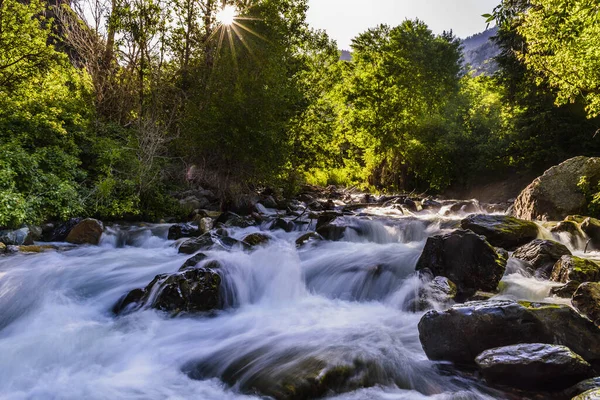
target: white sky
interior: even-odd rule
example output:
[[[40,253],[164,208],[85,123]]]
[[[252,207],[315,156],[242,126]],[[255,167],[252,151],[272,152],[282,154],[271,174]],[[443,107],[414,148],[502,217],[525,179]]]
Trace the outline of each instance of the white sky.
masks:
[[[495,6],[499,4],[501,0],[309,0],[308,22],[314,28],[326,30],[329,36],[337,42],[340,49],[350,49],[351,39],[358,34],[383,23],[393,26],[399,25],[403,20],[418,18],[426,23],[434,33],[440,33],[445,30],[452,30],[456,36],[463,38],[483,31],[486,27],[485,19],[481,15],[492,11]]]

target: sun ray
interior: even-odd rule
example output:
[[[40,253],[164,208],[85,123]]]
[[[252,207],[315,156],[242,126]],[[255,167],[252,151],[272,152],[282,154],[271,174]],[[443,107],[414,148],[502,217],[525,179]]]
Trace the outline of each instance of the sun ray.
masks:
[[[234,65],[234,67],[236,71],[238,70],[237,57],[236,53],[234,40],[232,32],[231,26],[227,26],[227,33],[228,35],[231,52],[232,58]]]
[[[259,38],[268,42],[270,41],[264,37],[251,29],[240,23],[236,21],[235,20],[233,24],[243,29]]]
[[[254,54],[252,50],[246,41],[246,40],[238,29],[237,24],[235,24],[231,26],[231,27],[236,35],[239,39],[242,44],[246,49],[252,58],[255,59]]]

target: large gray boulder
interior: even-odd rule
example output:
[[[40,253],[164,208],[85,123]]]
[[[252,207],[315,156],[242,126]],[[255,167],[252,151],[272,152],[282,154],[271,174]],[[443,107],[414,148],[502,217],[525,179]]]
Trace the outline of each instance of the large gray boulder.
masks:
[[[528,262],[531,266],[532,270],[539,276],[546,278],[549,277],[556,262],[564,255],[571,255],[571,253],[566,246],[558,242],[547,240],[537,239],[517,249],[512,255],[515,258]]]
[[[469,229],[477,234],[485,236],[487,240],[491,245],[509,250],[513,250],[520,246],[524,245],[537,238],[538,234],[538,227],[535,223],[518,219],[513,217],[502,215],[475,214],[469,216],[461,221],[461,227],[464,229]]]
[[[459,297],[469,297],[479,290],[488,291],[495,291],[504,273],[506,266],[506,259],[497,253],[495,249],[482,237],[468,230],[457,230],[448,234],[432,236],[428,238],[423,251],[416,265],[416,270],[428,269],[436,276],[442,276],[448,278],[456,285]]]
[[[520,344],[496,348],[484,351],[474,360],[488,382],[505,385],[521,389],[532,390],[563,390],[585,379],[593,376],[592,367],[580,356],[564,346],[535,343],[530,344]]]
[[[552,220],[556,221],[564,219],[568,215],[583,213],[586,209],[587,201],[585,196],[577,185],[583,176],[587,177],[594,188],[600,179],[600,158],[593,158],[580,156],[568,160],[547,170],[543,175],[535,179],[528,187],[523,190],[514,203],[513,216],[527,220]]]
[[[541,343],[563,345],[568,347],[595,366],[600,360],[600,329],[567,305],[505,301],[482,301],[457,305],[445,311],[430,311],[423,316],[418,326],[421,343],[426,354],[431,360],[443,360],[465,365],[472,365],[479,354],[489,349],[523,343]]]
[[[575,292],[572,298],[572,304],[580,313],[588,318],[600,327],[600,283],[593,282],[582,283]]]

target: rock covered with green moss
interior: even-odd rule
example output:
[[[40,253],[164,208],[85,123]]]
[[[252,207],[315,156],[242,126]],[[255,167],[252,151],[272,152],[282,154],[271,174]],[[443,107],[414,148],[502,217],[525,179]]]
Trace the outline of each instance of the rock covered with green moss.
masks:
[[[600,283],[596,282],[586,282],[579,286],[573,295],[572,300],[573,306],[582,314],[599,326],[600,326]]]
[[[557,282],[566,283],[571,281],[580,282],[593,282],[600,281],[600,265],[590,260],[570,255],[563,255],[556,263],[553,268],[550,279]]]
[[[538,234],[538,227],[534,222],[522,220],[510,216],[500,215],[476,214],[469,216],[461,221],[461,227],[464,229],[469,229],[477,234],[485,236],[487,240],[491,245],[509,250],[513,250],[520,246],[524,245],[537,238]]]

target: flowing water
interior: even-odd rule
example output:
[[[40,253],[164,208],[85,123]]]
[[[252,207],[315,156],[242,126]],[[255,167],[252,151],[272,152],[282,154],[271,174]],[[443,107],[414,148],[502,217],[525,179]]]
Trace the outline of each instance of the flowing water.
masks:
[[[349,400],[386,399],[492,399],[504,396],[482,385],[480,381],[453,372],[450,366],[428,361],[419,342],[417,325],[422,313],[409,312],[406,305],[422,283],[413,273],[427,236],[443,232],[453,220],[435,215],[405,218],[383,210],[373,210],[374,216],[349,218],[347,222],[356,226],[340,242],[322,242],[297,250],[294,242],[303,232],[270,231],[274,238],[268,245],[251,252],[241,250],[208,252],[210,259],[221,261],[224,290],[230,308],[206,315],[172,316],[148,309],[117,317],[111,311],[115,303],[131,289],[144,287],[158,274],[176,272],[188,257],[177,253],[177,242],[166,240],[168,225],[108,228],[99,247],[85,246],[40,254],[22,254],[0,257],[0,399],[255,399],[261,397],[243,394],[244,383],[261,375],[276,376],[312,360],[346,364],[360,359],[377,369],[377,385],[328,398]],[[528,276],[517,260],[510,260],[502,296],[535,300],[546,299],[552,284]],[[240,238],[260,228],[232,229],[232,236]]]

